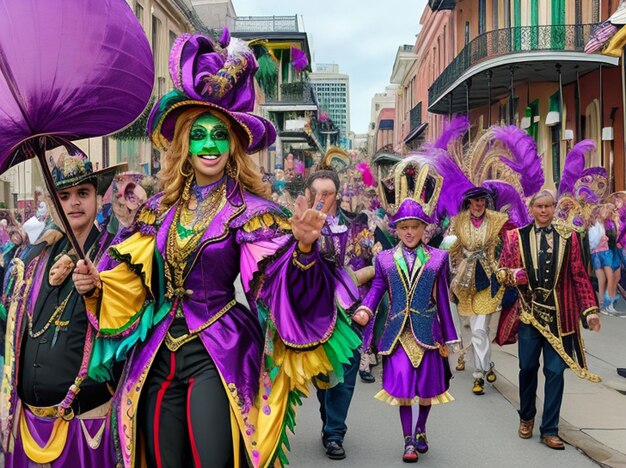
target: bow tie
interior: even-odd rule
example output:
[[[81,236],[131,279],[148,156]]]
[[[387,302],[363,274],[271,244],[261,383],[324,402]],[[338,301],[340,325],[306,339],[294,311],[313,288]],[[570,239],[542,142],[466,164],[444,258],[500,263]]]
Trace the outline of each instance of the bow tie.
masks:
[[[535,233],[543,233],[548,234],[552,233],[553,229],[552,225],[548,225],[550,226],[541,227],[537,226],[534,227]]]

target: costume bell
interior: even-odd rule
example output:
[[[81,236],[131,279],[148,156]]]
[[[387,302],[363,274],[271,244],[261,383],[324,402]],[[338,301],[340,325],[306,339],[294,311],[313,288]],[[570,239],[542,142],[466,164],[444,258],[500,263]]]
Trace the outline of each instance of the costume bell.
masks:
[[[360,323],[373,316],[385,292],[389,292],[390,300],[389,311],[383,331],[378,343],[378,349],[383,358],[383,375],[382,390],[375,397],[392,405],[400,406],[400,416],[405,442],[403,457],[404,462],[417,462],[417,452],[424,453],[428,450],[426,434],[426,422],[432,404],[449,402],[453,399],[448,392],[451,375],[448,360],[447,344],[458,341],[450,310],[448,295],[448,253],[420,243],[425,225],[433,222],[431,215],[436,201],[431,192],[428,202],[421,201],[422,187],[416,187],[419,202],[412,198],[404,199],[391,221],[402,241],[394,248],[380,252],[375,259],[375,275],[370,290],[353,318]],[[419,415],[415,425],[412,424],[412,404],[419,402]],[[428,171],[428,166],[424,166],[423,171]]]

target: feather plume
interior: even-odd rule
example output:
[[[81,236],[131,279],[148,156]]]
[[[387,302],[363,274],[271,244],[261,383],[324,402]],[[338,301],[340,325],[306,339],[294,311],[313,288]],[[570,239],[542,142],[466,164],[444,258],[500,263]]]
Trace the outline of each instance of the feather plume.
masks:
[[[305,52],[297,48],[292,46],[291,49],[291,60],[290,64],[299,72],[303,71],[305,69],[309,66],[309,61],[307,56]]]
[[[443,177],[443,184],[437,208],[437,217],[441,220],[448,216],[455,216],[459,211],[463,193],[475,186],[472,183],[463,172],[458,165],[446,151],[433,149],[424,157],[433,164],[438,173]]]
[[[509,216],[509,221],[518,228],[527,225],[532,221],[526,205],[524,201],[516,188],[507,182],[499,180],[488,180],[483,182],[482,187],[490,190],[493,194],[495,206],[494,207],[496,211],[505,211]]]
[[[450,144],[460,138],[469,130],[470,126],[469,119],[465,116],[458,116],[451,120],[446,126],[440,137],[435,142],[433,145],[434,148],[446,150]]]
[[[585,169],[585,159],[587,153],[596,149],[595,141],[591,140],[583,140],[575,145],[567,155],[565,161],[562,176],[560,181],[558,193],[559,197],[565,194],[573,194],[577,180],[582,176]]]
[[[501,145],[506,149],[508,154],[501,154],[499,159],[511,169],[519,175],[519,181],[525,197],[529,197],[541,189],[544,183],[544,177],[541,158],[537,152],[536,144],[533,138],[524,131],[513,125],[501,127],[492,127],[493,140]]]
[[[366,186],[370,186],[372,187],[376,186],[376,182],[372,174],[369,164],[366,162],[361,162],[354,167],[361,172],[362,176],[363,182]]]

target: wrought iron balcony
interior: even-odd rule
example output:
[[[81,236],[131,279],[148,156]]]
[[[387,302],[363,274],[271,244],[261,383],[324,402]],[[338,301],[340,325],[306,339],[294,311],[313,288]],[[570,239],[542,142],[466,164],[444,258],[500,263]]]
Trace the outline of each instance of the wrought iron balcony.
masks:
[[[422,124],[422,102],[420,102],[410,110],[410,131],[418,127]]]
[[[536,51],[547,51],[584,52],[584,46],[589,39],[593,28],[596,24],[576,24],[569,25],[525,26],[494,30],[480,35],[467,44],[429,88],[429,106],[433,104],[450,86],[468,70],[482,61],[501,56],[513,54],[527,54]]]
[[[276,104],[309,105],[316,105],[316,101],[314,95],[314,91],[309,82],[301,81],[303,82],[297,81],[299,82],[285,83],[281,84],[281,94],[280,99],[276,98],[267,99],[267,104]]]
[[[234,31],[237,32],[251,32],[255,33],[264,32],[299,32],[298,25],[297,15],[292,16],[260,16],[236,17]]]
[[[455,6],[455,0],[428,0],[429,7],[434,11],[451,10],[453,10]]]

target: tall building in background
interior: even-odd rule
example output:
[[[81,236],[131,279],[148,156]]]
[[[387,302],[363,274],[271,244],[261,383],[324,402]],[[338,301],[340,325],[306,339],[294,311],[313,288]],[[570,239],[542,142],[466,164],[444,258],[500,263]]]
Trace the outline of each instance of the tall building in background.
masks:
[[[350,150],[350,140],[347,135],[350,129],[349,75],[339,73],[339,66],[336,64],[317,64],[315,72],[309,75],[309,79],[317,96],[320,105],[324,111],[340,130],[339,144],[343,147]]]
[[[396,94],[398,91],[398,84],[391,84],[386,86],[384,92],[376,93],[371,100],[371,114],[368,132],[367,152],[371,155],[376,154],[384,145],[393,144],[393,141],[384,141],[389,135],[389,130],[391,130],[391,138],[393,139],[396,129],[395,120],[396,122],[396,115],[391,119],[388,118],[388,110],[385,116],[381,116],[383,110],[388,109],[393,109],[395,115],[396,99]],[[385,133],[385,138],[379,138],[383,135],[378,134],[382,129]],[[382,122],[382,120],[392,120],[391,124],[388,122]]]

